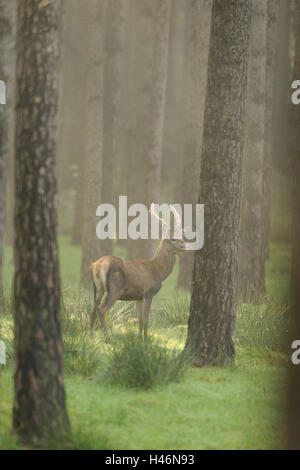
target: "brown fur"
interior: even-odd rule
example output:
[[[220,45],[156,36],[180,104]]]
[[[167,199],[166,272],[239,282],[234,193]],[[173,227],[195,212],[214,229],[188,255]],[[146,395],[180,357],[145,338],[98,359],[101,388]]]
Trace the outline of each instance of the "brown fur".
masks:
[[[105,320],[105,312],[118,300],[136,300],[139,313],[139,323],[140,335],[144,330],[144,336],[146,339],[148,324],[149,312],[153,296],[160,290],[162,281],[171,273],[175,263],[176,257],[176,252],[184,250],[184,242],[181,240],[163,240],[157,249],[152,259],[138,259],[130,261],[125,261],[120,258],[112,256],[104,256],[97,261],[91,264],[91,270],[94,287],[94,306],[91,318],[91,333],[92,333],[97,312],[98,310],[99,316],[106,340],[109,341]],[[106,292],[106,297],[102,303],[100,303],[102,298]]]

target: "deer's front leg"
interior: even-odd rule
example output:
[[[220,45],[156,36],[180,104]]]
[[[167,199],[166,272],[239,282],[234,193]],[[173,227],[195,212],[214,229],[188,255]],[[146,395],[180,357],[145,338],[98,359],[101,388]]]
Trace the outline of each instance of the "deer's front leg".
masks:
[[[143,302],[143,322],[144,336],[144,340],[148,339],[147,338],[147,336],[149,317],[150,309],[153,297],[152,295],[146,295]]]

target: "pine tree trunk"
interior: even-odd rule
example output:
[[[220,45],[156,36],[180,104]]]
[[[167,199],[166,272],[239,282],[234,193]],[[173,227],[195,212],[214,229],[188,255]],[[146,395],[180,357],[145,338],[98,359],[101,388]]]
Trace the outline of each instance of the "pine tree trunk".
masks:
[[[96,226],[98,221],[96,215],[96,210],[101,201],[102,177],[103,125],[102,105],[103,95],[103,28],[102,24],[103,16],[103,1],[89,0],[88,4],[82,4],[83,12],[86,24],[87,46],[87,86],[86,90],[87,96],[87,105],[86,128],[85,136],[86,140],[86,164],[84,180],[84,212],[82,246],[81,283],[83,287],[91,287],[90,264],[98,259],[101,255],[101,241],[96,236]]]
[[[258,298],[266,293],[265,288],[265,270],[264,265],[265,261],[264,204],[264,183],[265,130],[266,82],[266,57],[267,35],[267,0],[253,0],[252,7],[252,21],[250,30],[247,99],[246,111],[244,157],[242,206],[239,248],[238,281],[239,293],[248,300]]]
[[[291,291],[291,312],[292,320],[291,337],[288,339],[287,350],[291,351],[291,345],[293,341],[300,339],[300,249],[299,241],[300,239],[300,188],[299,184],[300,178],[300,161],[299,157],[300,147],[300,109],[299,105],[289,105],[293,107],[291,111],[293,119],[290,135],[293,145],[292,157],[293,193],[293,206],[292,247]],[[287,408],[287,449],[300,450],[300,379],[299,366],[290,362],[288,366]],[[300,0],[295,0],[294,5],[295,37],[295,51],[294,74],[293,79],[298,81],[300,74]]]
[[[149,209],[152,202],[158,203],[160,199],[161,173],[161,165],[163,138],[164,116],[167,77],[168,49],[171,1],[169,0],[158,0],[157,3],[154,22],[154,38],[153,61],[152,87],[150,109],[149,139],[145,162],[146,168],[145,195],[145,203]],[[152,257],[157,245],[157,240],[145,240],[143,248],[143,257],[148,258]]]
[[[6,209],[6,184],[8,173],[9,137],[9,128],[11,112],[12,91],[13,87],[12,72],[13,66],[12,62],[14,42],[14,34],[15,12],[16,5],[15,1],[8,2],[5,0],[0,0],[0,79],[5,83],[6,89],[6,104],[0,104],[0,312],[2,308],[3,284],[2,273],[4,240],[4,236]]]
[[[276,165],[283,174],[289,175],[291,164],[290,152],[287,152],[290,135],[290,99],[291,82],[292,78],[291,73],[291,65],[290,58],[288,53],[290,40],[291,8],[292,2],[289,0],[279,0],[278,27],[278,58],[275,76],[274,123],[274,133],[273,158]]]
[[[78,167],[77,186],[75,200],[74,217],[72,231],[72,235],[71,244],[76,246],[81,246],[82,242],[83,223],[82,225],[84,206],[84,186],[83,188],[84,183],[85,165],[86,161],[82,154],[79,158],[77,163]],[[85,108],[83,113],[85,117]],[[84,136],[82,136],[82,140],[84,141]]]
[[[268,0],[267,9],[267,46],[266,69],[266,81],[267,85],[266,90],[265,121],[265,155],[264,159],[263,200],[264,236],[264,245],[265,259],[269,258],[270,229],[271,195],[271,174],[272,154],[274,150],[274,113],[276,66],[277,62],[278,42],[278,26],[279,0]]]
[[[149,0],[136,0],[135,6],[136,18],[136,25],[134,43],[135,61],[134,59],[133,69],[135,88],[133,95],[134,106],[132,113],[134,116],[132,133],[133,143],[128,160],[127,185],[128,204],[141,203],[145,202],[145,189],[144,185],[147,168],[146,158],[149,146],[150,126],[151,115],[149,114],[151,99],[153,58],[154,28],[154,11],[157,6],[156,2],[149,2]],[[146,243],[141,239],[135,240],[128,239],[127,244],[128,258],[131,259],[145,257],[144,247]]]
[[[86,94],[80,91],[85,90],[87,85],[86,80],[86,76],[87,64],[86,60],[87,42],[85,25],[82,19],[84,17],[83,4],[82,0],[67,0],[65,19],[66,24],[65,33],[65,55],[71,52],[72,61],[70,63],[66,62],[65,67],[71,68],[75,80],[73,87],[70,91],[73,93],[73,97],[65,101],[67,107],[72,120],[71,132],[69,146],[69,153],[71,157],[69,164],[69,171],[71,162],[73,169],[76,164],[76,170],[75,177],[73,181],[75,192],[74,210],[71,234],[71,244],[81,246],[82,242],[84,203],[84,197],[85,191],[84,184],[84,180],[86,161],[85,148],[86,142],[85,127],[87,109]],[[73,105],[73,107],[69,107],[70,100],[76,101]],[[68,87],[68,81],[65,79],[65,86]],[[80,37],[80,43],[75,39]]]
[[[241,182],[241,170],[243,147],[244,121],[247,85],[247,70],[248,40],[250,25],[250,0],[213,0],[211,26],[211,33],[208,68],[207,89],[204,120],[204,130],[200,172],[201,180],[199,201],[205,205],[205,240],[203,249],[195,253],[190,313],[185,351],[195,365],[231,363],[234,359],[235,352],[233,339],[236,305],[236,279],[240,208]]]
[[[103,173],[102,196],[102,203],[114,203],[114,193],[116,170],[116,164],[118,140],[118,133],[120,105],[121,56],[123,40],[124,18],[124,0],[116,0],[112,1],[108,0],[106,3],[106,23],[105,42],[104,65],[104,80],[103,111],[104,118],[103,125]],[[101,251],[102,255],[111,255],[113,251],[113,244],[111,239],[106,239],[101,242]]]
[[[180,0],[172,0],[171,7],[168,60],[167,81],[164,125],[164,129],[161,176],[162,183],[161,188],[161,202],[180,202],[180,194],[182,174],[184,163],[184,158],[176,158],[176,156],[183,155],[184,138],[183,125],[184,121],[185,87],[185,74],[186,30],[187,3]],[[176,166],[174,163],[175,158],[176,160]]]
[[[186,70],[186,122],[184,152],[184,165],[181,184],[182,188],[182,204],[196,204],[199,184],[200,170],[200,162],[202,142],[204,110],[207,80],[207,66],[208,58],[211,12],[212,4],[211,0],[189,0],[187,3],[187,19],[186,62],[185,66]],[[194,262],[194,251],[180,256],[179,261],[179,270],[178,287],[189,290],[191,286],[192,274]]]
[[[69,199],[72,191],[76,192],[72,225],[63,219],[59,220],[60,230],[72,237],[71,244],[81,245],[82,223],[82,214],[83,184],[81,164],[84,159],[84,130],[86,99],[85,92],[85,85],[86,67],[85,63],[86,49],[85,35],[82,29],[82,19],[81,14],[82,0],[64,0],[62,4],[64,8],[62,23],[62,48],[60,68],[60,89],[59,114],[58,119],[59,123],[58,146],[58,182],[59,208],[63,207]],[[60,214],[65,213],[59,209]]]
[[[63,372],[63,350],[61,333],[60,288],[56,234],[57,213],[56,208],[56,179],[55,172],[57,103],[58,93],[57,67],[59,51],[59,38],[58,27],[60,15],[60,3],[55,0],[43,7],[39,7],[39,0],[24,0],[18,3],[16,127],[15,185],[16,191],[15,220],[15,268],[14,291],[15,341],[15,362],[13,424],[14,429],[25,442],[38,445],[50,440],[55,441],[69,435],[69,424],[66,411]]]

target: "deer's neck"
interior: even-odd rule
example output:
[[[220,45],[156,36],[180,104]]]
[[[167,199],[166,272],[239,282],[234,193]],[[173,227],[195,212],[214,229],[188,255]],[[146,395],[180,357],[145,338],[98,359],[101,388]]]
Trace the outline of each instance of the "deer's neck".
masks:
[[[162,281],[168,277],[171,273],[174,267],[176,259],[176,254],[170,250],[166,244],[162,241],[156,251],[152,259],[155,263],[160,273],[161,282]]]

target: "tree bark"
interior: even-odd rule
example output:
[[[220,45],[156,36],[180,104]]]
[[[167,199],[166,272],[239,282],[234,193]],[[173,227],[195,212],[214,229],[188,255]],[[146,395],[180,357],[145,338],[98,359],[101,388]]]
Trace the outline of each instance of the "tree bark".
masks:
[[[249,300],[258,298],[265,295],[265,254],[264,209],[264,168],[265,146],[265,113],[267,88],[266,83],[266,57],[267,35],[267,0],[253,0],[252,7],[252,21],[250,31],[247,97],[245,131],[242,207],[239,247],[238,278],[238,286],[240,295]]]
[[[57,68],[59,52],[59,38],[58,27],[60,15],[60,3],[54,0],[41,8],[39,0],[24,0],[18,3],[16,126],[15,186],[16,190],[15,219],[15,268],[14,291],[15,345],[15,359],[13,427],[24,442],[36,445],[40,445],[50,440],[55,441],[69,436],[69,424],[65,404],[65,397],[63,373],[63,350],[61,333],[60,288],[56,234],[57,213],[56,206],[56,185],[55,166],[57,105],[58,91]]]
[[[13,55],[14,41],[14,37],[15,13],[16,5],[15,1],[8,2],[4,0],[0,0],[0,79],[4,82],[6,89],[6,104],[0,104],[0,312],[2,308],[3,286],[2,271],[3,263],[4,236],[6,209],[6,184],[8,172],[9,138],[9,128],[11,113],[11,104],[13,92],[13,79],[12,75],[13,63],[12,59]]]
[[[207,69],[209,46],[211,12],[212,4],[211,0],[189,0],[187,3],[187,20],[186,61],[185,65],[186,71],[186,120],[184,152],[184,165],[181,184],[182,188],[181,203],[186,204],[196,204],[198,195],[200,168],[200,162],[202,142],[204,110],[207,81]],[[183,254],[179,259],[179,268],[178,287],[190,290],[191,286],[192,274],[194,262],[194,251]]]
[[[185,350],[191,361],[196,365],[231,363],[234,359],[235,351],[233,337],[235,320],[237,255],[240,213],[241,173],[243,146],[244,123],[247,83],[247,61],[251,3],[247,0],[213,0],[206,100],[205,109],[203,142],[200,171],[201,184],[199,202],[205,204],[205,240],[203,249],[195,253],[190,312]]]
[[[101,255],[101,240],[97,239],[96,234],[96,227],[97,221],[96,210],[101,201],[102,179],[103,126],[103,111],[102,107],[103,95],[103,1],[89,0],[88,4],[82,5],[86,25],[87,45],[87,86],[86,90],[87,108],[85,141],[87,159],[84,180],[84,212],[82,246],[81,283],[82,287],[87,287],[91,286],[90,264],[98,259]]]

